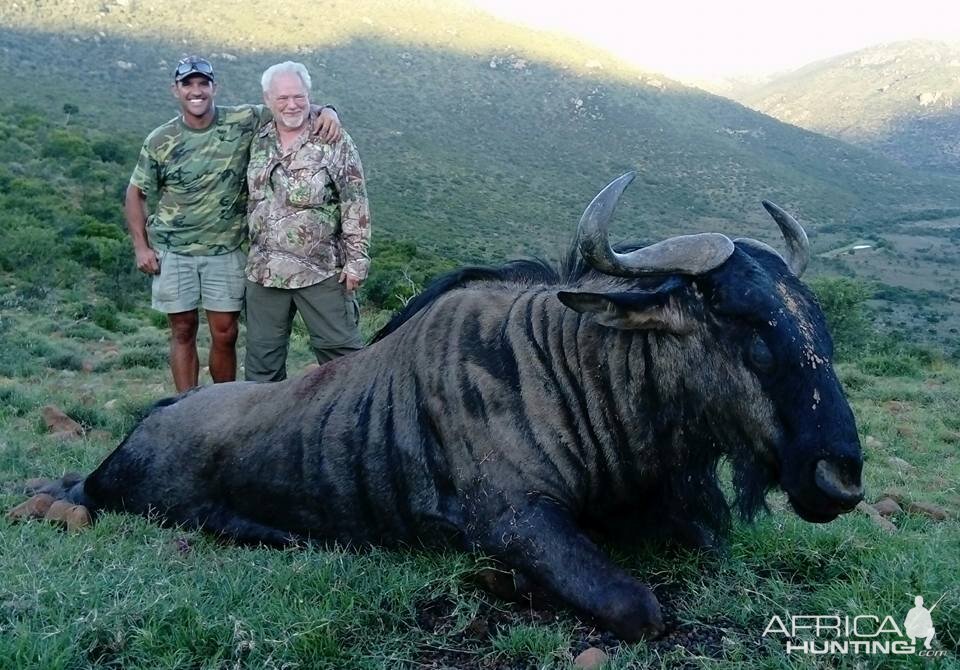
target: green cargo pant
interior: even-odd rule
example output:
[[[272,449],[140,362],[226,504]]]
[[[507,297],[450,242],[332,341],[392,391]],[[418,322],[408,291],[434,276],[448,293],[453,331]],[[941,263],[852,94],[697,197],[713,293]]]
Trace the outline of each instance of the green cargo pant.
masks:
[[[298,289],[268,288],[248,280],[246,290],[246,340],[245,379],[249,381],[279,381],[286,378],[286,362],[293,317],[299,312],[310,335],[310,344],[320,364],[363,347],[359,329],[359,310],[354,293],[348,294],[335,275],[315,285]]]

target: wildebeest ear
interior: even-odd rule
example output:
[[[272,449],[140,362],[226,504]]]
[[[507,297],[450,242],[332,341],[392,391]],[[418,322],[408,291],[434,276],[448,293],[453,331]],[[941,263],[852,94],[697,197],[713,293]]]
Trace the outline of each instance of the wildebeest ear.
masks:
[[[680,293],[686,286],[685,282],[669,280],[659,287],[649,290],[601,293],[560,291],[557,296],[564,305],[578,312],[591,315],[598,324],[620,329],[635,329],[662,330],[679,334],[691,331],[693,324],[685,317],[680,305]]]

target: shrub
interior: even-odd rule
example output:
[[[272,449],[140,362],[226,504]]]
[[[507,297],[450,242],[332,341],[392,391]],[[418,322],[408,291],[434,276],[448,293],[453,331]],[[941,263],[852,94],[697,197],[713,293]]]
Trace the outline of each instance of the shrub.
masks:
[[[83,369],[83,359],[76,353],[72,351],[59,351],[45,358],[45,363],[47,367],[59,370],[69,370],[78,371]]]
[[[827,324],[834,341],[836,359],[847,360],[854,358],[869,337],[872,329],[868,322],[865,307],[866,301],[872,297],[874,292],[872,287],[860,281],[841,277],[820,277],[813,279],[810,283],[826,316]]]

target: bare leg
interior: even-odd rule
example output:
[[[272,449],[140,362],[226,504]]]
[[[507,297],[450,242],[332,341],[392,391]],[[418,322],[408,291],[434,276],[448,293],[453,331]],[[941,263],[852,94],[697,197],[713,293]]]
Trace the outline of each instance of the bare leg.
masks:
[[[238,335],[238,326],[239,312],[219,312],[207,310],[206,313],[212,340],[209,358],[209,367],[211,376],[214,382],[227,382],[236,380],[236,343]]]
[[[198,385],[199,366],[196,340],[199,320],[197,309],[192,311],[168,314],[168,321],[171,329],[170,352],[170,364],[175,386],[178,392],[183,392]]]

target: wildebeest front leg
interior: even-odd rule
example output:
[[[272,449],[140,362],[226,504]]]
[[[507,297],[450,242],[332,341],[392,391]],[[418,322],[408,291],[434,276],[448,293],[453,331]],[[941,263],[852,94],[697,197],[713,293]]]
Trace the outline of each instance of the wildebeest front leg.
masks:
[[[540,583],[546,591],[588,616],[627,641],[658,636],[663,630],[662,617],[658,601],[650,589],[616,566],[575,524],[567,511],[551,500],[537,499],[511,509],[500,517],[490,530],[485,549],[492,552],[505,563]]]

